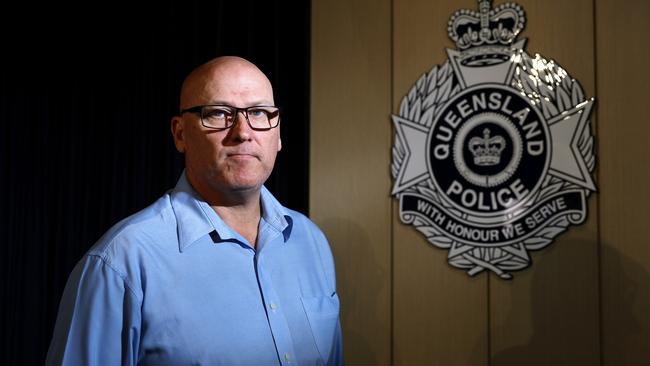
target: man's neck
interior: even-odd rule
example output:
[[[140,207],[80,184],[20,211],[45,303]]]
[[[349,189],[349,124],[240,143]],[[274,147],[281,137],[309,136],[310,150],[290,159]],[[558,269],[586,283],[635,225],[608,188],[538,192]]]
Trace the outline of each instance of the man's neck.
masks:
[[[262,212],[260,199],[261,193],[261,187],[257,189],[228,191],[228,192],[219,191],[202,186],[199,182],[194,182],[188,175],[188,180],[193,187],[212,208],[227,225],[245,238],[253,248],[255,248],[257,239],[259,224]]]
[[[210,205],[214,210],[228,226],[244,237],[250,244],[255,249],[257,239],[259,223],[261,218],[261,206],[258,193],[257,201],[249,202],[243,205],[224,206],[218,205]]]

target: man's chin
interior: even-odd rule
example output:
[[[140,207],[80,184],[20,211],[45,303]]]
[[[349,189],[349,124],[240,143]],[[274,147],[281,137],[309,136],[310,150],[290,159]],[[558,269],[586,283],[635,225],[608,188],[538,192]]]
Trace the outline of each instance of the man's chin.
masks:
[[[229,187],[229,188],[231,192],[240,193],[246,193],[253,192],[253,193],[258,191],[261,189],[261,185],[233,185]]]
[[[238,193],[256,192],[260,190],[264,182],[259,179],[234,179],[229,181],[225,182],[225,188],[230,191],[234,193],[240,192]]]
[[[229,174],[219,175],[215,174],[209,181],[209,185],[214,192],[221,192],[221,194],[230,194],[242,197],[251,194],[257,194],[268,177],[261,174]]]

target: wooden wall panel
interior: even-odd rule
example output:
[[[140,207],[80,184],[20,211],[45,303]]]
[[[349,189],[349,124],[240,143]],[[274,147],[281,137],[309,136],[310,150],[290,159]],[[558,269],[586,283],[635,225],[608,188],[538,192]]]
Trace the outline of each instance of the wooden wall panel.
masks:
[[[324,230],[330,241],[335,257],[337,269],[338,289],[342,303],[341,314],[346,362],[350,365],[390,365],[390,292],[391,288],[390,249],[390,176],[389,172],[391,131],[389,120],[391,96],[390,19],[390,0],[347,0],[343,1],[312,1],[311,108],[310,204],[312,218]]]
[[[650,32],[650,3],[644,0],[614,1],[596,0],[597,66],[598,93],[600,100],[599,108],[600,201],[601,209],[600,218],[602,269],[603,353],[603,366],[649,364],[650,348],[650,169],[650,145],[648,141],[650,134],[650,105],[647,101],[648,97],[650,54],[647,37]]]
[[[516,274],[512,281],[504,282],[493,276],[490,280],[490,325],[491,365],[498,366],[521,365],[597,365],[599,361],[599,299],[597,194],[591,193],[588,202],[588,217],[584,224],[577,227],[573,226],[542,251],[530,253],[533,261],[532,268]],[[558,0],[537,1],[533,0],[517,0],[526,12],[526,29],[519,38],[528,38],[527,52],[532,55],[538,53],[547,59],[552,59],[566,69],[569,74],[580,82],[587,97],[595,96],[595,71],[593,28],[593,8],[591,0],[568,1]],[[595,133],[596,117],[592,115],[592,133]]]
[[[485,275],[470,279],[463,271],[450,268],[447,262],[447,251],[433,247],[424,237],[411,226],[405,226],[399,220],[396,201],[393,209],[394,283],[394,365],[487,365],[487,284]],[[393,63],[394,86],[393,93],[393,112],[397,113],[401,101],[422,74],[428,72],[434,65],[443,63],[447,59],[445,48],[454,46],[448,38],[446,26],[449,16],[460,6],[475,7],[474,0],[463,4],[454,1],[396,0],[394,4]]]
[[[447,265],[447,251],[432,247],[419,232],[399,221],[397,203],[390,198],[390,167],[393,132],[389,114],[397,112],[402,98],[421,75],[447,59],[445,48],[454,46],[445,33],[449,16],[459,8],[476,8],[476,1],[424,0],[321,0],[312,2],[311,136],[310,201],[312,217],[328,234],[336,257],[341,298],[347,365],[635,365],[647,362],[650,339],[650,178],[650,143],[650,104],[645,101],[650,77],[645,69],[650,65],[650,52],[645,39],[650,32],[650,3],[644,0],[611,1],[607,0],[516,0],[526,10],[527,26],[521,37],[528,37],[527,52],[555,60],[580,82],[587,96],[597,98],[596,112],[592,116],[592,128],[597,140],[597,192],[589,197],[587,222],[559,236],[547,249],[532,253],[533,267],[515,274],[511,282],[483,273],[474,278]],[[506,0],[494,0],[496,6]]]

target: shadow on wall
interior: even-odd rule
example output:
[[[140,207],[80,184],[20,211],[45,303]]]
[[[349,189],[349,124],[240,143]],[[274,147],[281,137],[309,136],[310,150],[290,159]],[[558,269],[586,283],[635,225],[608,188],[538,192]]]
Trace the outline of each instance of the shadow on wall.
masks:
[[[604,365],[639,365],[648,363],[650,340],[650,276],[640,263],[631,257],[627,256],[605,243],[602,255],[603,280],[606,297],[602,298],[604,319],[603,326],[603,349]]]
[[[345,362],[350,365],[378,365],[377,349],[373,349],[371,344],[382,344],[381,340],[368,339],[369,334],[386,334],[389,330],[385,312],[379,307],[388,305],[384,294],[389,283],[382,283],[376,279],[387,277],[388,269],[381,267],[376,254],[376,249],[365,230],[353,221],[341,218],[328,218],[318,224],[327,236],[335,258],[337,274],[337,289],[341,302],[341,323],[343,330]],[[376,332],[370,331],[377,328]]]
[[[583,293],[574,289],[582,284],[593,286],[594,273],[585,273],[584,268],[595,268],[590,265],[582,268],[579,261],[557,260],[557,255],[580,259],[587,253],[594,253],[595,242],[565,242],[561,251],[556,247],[545,249],[555,253],[544,253],[532,266],[532,286],[530,296],[522,291],[511,298],[510,309],[522,306],[531,306],[530,337],[518,345],[496,352],[492,358],[491,365],[499,366],[520,365],[572,365],[591,360],[598,360],[600,356],[598,348],[599,342],[598,334],[592,334],[590,328],[597,332],[599,328],[597,323],[584,331],[585,339],[575,339],[576,329],[585,324],[585,314],[595,314],[594,322],[602,321],[603,355],[606,362],[601,359],[600,364],[613,365],[638,365],[648,361],[640,359],[642,354],[646,354],[650,338],[650,327],[648,287],[650,283],[650,277],[641,265],[605,243],[601,250],[602,292],[600,306],[596,295],[590,310],[571,305],[572,300]],[[525,332],[521,328],[529,325],[520,323],[516,317],[510,316],[504,324],[504,331],[512,330],[518,334]],[[563,286],[559,283],[569,274],[575,277],[570,280],[575,285]],[[604,316],[598,319],[599,305]],[[595,255],[584,260],[597,260]],[[585,347],[585,343],[592,343],[594,347]],[[576,344],[575,351],[566,352],[572,349],[572,344]]]

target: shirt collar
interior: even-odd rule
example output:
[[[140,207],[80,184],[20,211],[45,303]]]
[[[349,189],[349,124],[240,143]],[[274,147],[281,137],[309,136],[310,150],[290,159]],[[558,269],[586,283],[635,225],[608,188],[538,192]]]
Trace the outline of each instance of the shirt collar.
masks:
[[[277,200],[266,187],[263,186],[261,190],[262,217],[264,221],[279,232],[283,233],[284,241],[286,242],[290,235],[293,225],[293,221],[287,209],[283,206]]]
[[[171,204],[177,220],[177,231],[180,253],[205,235],[211,235],[213,240],[241,242],[241,236],[229,227],[192,187],[189,182],[184,171],[181,175],[176,186],[171,193]],[[273,228],[283,234],[284,241],[288,241],[292,228],[293,222],[288,212],[263,185],[261,192],[262,219]]]

